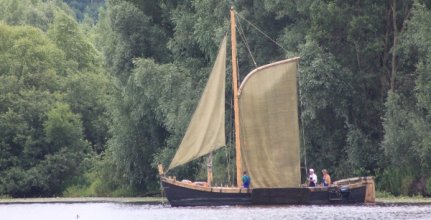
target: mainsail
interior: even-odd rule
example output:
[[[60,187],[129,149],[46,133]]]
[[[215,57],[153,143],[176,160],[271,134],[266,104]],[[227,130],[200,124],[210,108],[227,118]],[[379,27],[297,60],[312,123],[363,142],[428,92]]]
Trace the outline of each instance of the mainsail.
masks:
[[[193,115],[184,137],[168,169],[168,170],[205,155],[226,145],[225,140],[225,86],[226,64],[226,38],[225,36],[222,42],[214,65],[203,93],[196,109]]]
[[[296,73],[299,58],[293,58],[263,66],[251,72],[244,80],[239,91],[240,134],[241,144],[242,168],[247,171],[252,178],[252,188],[296,187],[300,185],[301,176],[300,171],[299,133],[298,116],[297,83]]]

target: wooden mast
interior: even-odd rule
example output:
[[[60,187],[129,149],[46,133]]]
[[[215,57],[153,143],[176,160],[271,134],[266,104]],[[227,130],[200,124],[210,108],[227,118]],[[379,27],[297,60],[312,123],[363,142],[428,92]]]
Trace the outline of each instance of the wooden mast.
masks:
[[[236,32],[235,13],[233,5],[230,10],[231,24],[231,37],[232,59],[232,82],[233,86],[234,108],[234,115],[235,135],[235,139],[236,161],[236,171],[237,187],[241,186],[241,181],[242,183],[241,176],[242,170],[241,163],[240,138],[239,119],[238,96],[238,79],[237,62],[236,39]]]

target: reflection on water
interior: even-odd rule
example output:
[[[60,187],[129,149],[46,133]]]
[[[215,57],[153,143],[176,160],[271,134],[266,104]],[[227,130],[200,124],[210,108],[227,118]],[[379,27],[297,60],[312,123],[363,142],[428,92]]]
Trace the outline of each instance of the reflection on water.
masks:
[[[236,219],[268,219],[272,220],[285,219],[308,219],[312,220],[321,219],[400,219],[431,219],[431,205],[388,206],[320,206],[302,206],[254,207],[201,207],[173,208],[168,205],[124,204],[108,203],[82,203],[66,204],[59,203],[55,204],[4,204],[0,205],[0,219],[9,220],[122,220],[138,220],[149,219],[153,220],[176,219],[184,219],[188,220],[201,219],[221,219],[225,220]]]

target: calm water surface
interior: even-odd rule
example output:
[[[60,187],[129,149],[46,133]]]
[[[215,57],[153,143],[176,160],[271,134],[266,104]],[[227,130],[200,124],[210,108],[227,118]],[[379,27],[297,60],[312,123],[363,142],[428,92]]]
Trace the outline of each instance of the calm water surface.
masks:
[[[69,204],[57,203],[55,204],[4,204],[0,205],[0,219],[5,220],[115,220],[142,220],[146,219],[151,220],[177,219],[192,220],[203,219],[207,220],[216,219],[228,220],[265,219],[273,220],[286,219],[308,219],[312,220],[321,219],[377,219],[381,220],[386,219],[431,219],[431,205],[385,206],[292,206],[266,207],[208,207],[186,208],[172,208],[168,205],[127,204],[105,203],[81,203]]]

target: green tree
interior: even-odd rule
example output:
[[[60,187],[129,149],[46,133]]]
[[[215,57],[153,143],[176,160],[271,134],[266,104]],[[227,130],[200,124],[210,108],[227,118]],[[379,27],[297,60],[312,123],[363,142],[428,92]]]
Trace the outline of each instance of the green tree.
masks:
[[[21,197],[61,195],[66,187],[76,182],[77,177],[83,174],[86,170],[86,165],[82,163],[83,159],[89,157],[90,153],[88,146],[92,144],[96,152],[101,153],[107,138],[107,125],[109,121],[106,116],[107,88],[109,83],[98,62],[94,62],[97,58],[97,53],[85,39],[76,23],[66,19],[65,23],[69,23],[77,32],[68,37],[75,37],[77,42],[89,47],[80,47],[82,54],[88,54],[92,56],[84,62],[75,57],[82,67],[78,68],[78,64],[71,65],[74,57],[70,57],[74,47],[80,44],[73,44],[60,48],[40,29],[28,26],[10,26],[0,22],[0,133],[0,194]],[[50,32],[54,37],[65,36],[70,33],[61,34],[59,28],[50,28]],[[62,24],[58,22],[53,26]]]
[[[0,0],[0,20],[1,20],[10,25],[29,25],[40,29],[46,31],[54,19],[54,14],[59,11],[62,11],[70,15],[73,15],[73,13],[66,4],[61,1],[54,1],[32,0],[23,0],[19,1],[11,0]]]
[[[188,110],[183,98],[188,96],[189,87],[183,76],[183,71],[172,65],[159,65],[150,60],[140,59],[135,61],[136,66],[129,80],[124,93],[116,99],[117,110],[114,112],[113,137],[109,141],[109,146],[113,151],[113,157],[118,167],[132,187],[138,187],[142,190],[152,190],[156,189],[155,180],[156,169],[151,166],[154,154],[162,148],[169,139],[166,135],[170,132],[174,134],[178,131],[178,123],[185,125],[187,123],[183,120],[179,120],[178,115],[182,113],[190,114]]]
[[[112,74],[122,83],[126,83],[133,65],[132,62],[133,58],[142,57],[152,57],[158,61],[165,62],[169,60],[169,52],[165,47],[167,40],[166,34],[163,29],[152,23],[155,19],[140,9],[141,8],[153,1],[143,1],[139,3],[132,3],[133,1],[113,1],[108,1],[108,10],[104,18],[108,25],[104,29],[104,37],[100,40],[106,43],[102,43],[106,63]]]
[[[64,63],[64,53],[60,50],[47,38],[43,32],[38,29],[27,26],[19,27],[11,27],[0,23],[0,34],[1,44],[0,48],[1,52],[0,59],[1,63],[0,64],[1,76],[5,76],[10,75],[18,77],[18,79],[24,83],[25,87],[30,88],[34,87],[37,88],[54,90],[58,88],[58,79],[56,74],[59,70],[58,64]]]
[[[89,15],[93,20],[97,20],[98,16],[98,9],[103,6],[104,6],[105,2],[104,0],[64,0],[64,2],[68,4],[73,10],[74,11],[78,21],[82,21],[85,17],[87,15]]]
[[[108,127],[110,122],[108,111],[108,106],[110,98],[110,95],[108,91],[112,90],[113,85],[112,85],[107,76],[101,73],[84,72],[86,73],[79,73],[72,75],[66,77],[63,90],[65,91],[64,99],[70,106],[73,111],[80,114],[83,125],[85,139],[89,141],[93,147],[93,149],[98,155],[104,151],[106,142],[109,137]]]
[[[76,71],[90,70],[94,70],[94,68],[97,64],[97,52],[90,43],[86,40],[84,35],[79,27],[77,22],[71,17],[61,12],[55,13],[55,18],[53,23],[50,27],[48,33],[50,37],[57,46],[64,51],[65,57],[68,61],[71,68]]]
[[[431,40],[428,36],[430,32],[427,27],[431,24],[426,16],[430,16],[430,8],[418,2],[416,2],[411,10],[411,17],[404,25],[404,30],[400,35],[398,53],[398,64],[396,78],[394,82],[395,86],[395,91],[389,94],[386,104],[386,109],[384,125],[385,134],[383,144],[387,156],[389,160],[389,170],[396,170],[400,167],[405,168],[404,173],[410,173],[405,177],[401,177],[397,179],[393,179],[387,178],[382,187],[395,194],[415,194],[419,193],[426,194],[425,184],[430,175],[429,169],[430,165],[430,154],[429,135],[431,131],[429,124],[429,92],[430,84],[429,69],[430,71],[429,59],[431,52]],[[404,185],[404,190],[400,190],[390,186],[399,184]]]
[[[412,121],[415,125],[415,130],[420,140],[415,145],[416,151],[419,156],[423,169],[424,175],[431,175],[428,170],[431,166],[430,157],[431,150],[430,139],[429,139],[431,132],[430,122],[431,118],[431,94],[430,96],[431,88],[431,64],[430,60],[431,56],[431,37],[429,37],[431,31],[427,28],[431,23],[427,18],[431,13],[430,8],[420,4],[416,4],[413,11],[413,17],[408,24],[408,29],[405,34],[405,47],[409,47],[413,50],[417,52],[417,64],[415,72],[416,77],[414,90],[417,103],[417,117]]]
[[[72,113],[69,106],[64,104],[59,104],[48,112],[48,116],[46,121],[44,123],[44,131],[48,142],[53,151],[50,152],[54,152],[63,147],[77,147],[82,145],[82,128],[82,124],[80,118],[76,115]]]
[[[344,147],[348,144],[346,137],[349,131],[344,128],[351,121],[352,101],[355,94],[353,88],[355,88],[353,75],[347,68],[343,68],[336,60],[336,57],[320,48],[315,41],[309,41],[300,48],[302,58],[300,72],[300,84],[302,118],[304,127],[307,154],[307,159],[313,162],[307,165],[314,167],[337,167],[335,174],[342,176],[346,174],[353,164],[349,163],[347,149]]]

